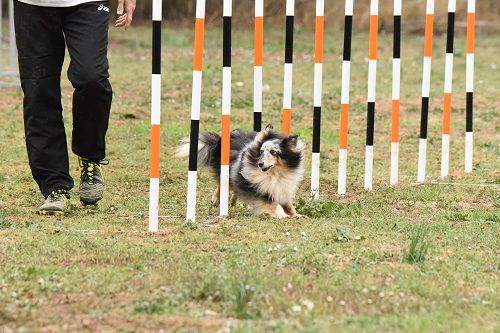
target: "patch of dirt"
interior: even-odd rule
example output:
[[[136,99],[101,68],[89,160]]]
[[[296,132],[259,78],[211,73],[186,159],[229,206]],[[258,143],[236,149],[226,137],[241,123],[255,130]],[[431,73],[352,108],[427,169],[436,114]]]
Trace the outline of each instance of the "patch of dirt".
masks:
[[[30,311],[29,318],[23,319],[17,318],[16,320],[0,324],[0,331],[5,332],[14,331],[22,326],[30,331],[47,332],[107,332],[119,330],[138,332],[160,331],[165,332],[174,332],[182,328],[190,328],[205,332],[222,332],[235,321],[231,318],[223,318],[210,311],[203,316],[198,318],[174,316],[163,314],[150,315],[133,313],[133,305],[134,301],[132,295],[124,293],[112,295],[104,298],[96,295],[92,292],[80,293],[58,294],[40,302],[38,307]],[[106,312],[107,307],[112,309]]]

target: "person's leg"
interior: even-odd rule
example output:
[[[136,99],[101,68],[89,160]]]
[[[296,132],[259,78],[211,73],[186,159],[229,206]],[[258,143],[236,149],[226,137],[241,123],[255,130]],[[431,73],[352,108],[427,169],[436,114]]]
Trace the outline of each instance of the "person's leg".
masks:
[[[64,56],[65,48],[59,9],[29,5],[15,0],[14,5],[15,28],[21,83],[24,94],[24,116],[25,136],[29,162],[33,176],[45,198],[54,190],[64,189],[68,190],[72,188],[74,184],[69,172],[68,151],[62,113],[60,83],[60,77]]]
[[[109,81],[107,53],[109,16],[108,1],[87,3],[66,9],[63,19],[63,29],[71,60],[68,72],[68,76],[75,90],[73,96],[73,118],[72,151],[79,156],[97,162],[105,158],[105,136],[107,131],[112,97],[112,90]]]

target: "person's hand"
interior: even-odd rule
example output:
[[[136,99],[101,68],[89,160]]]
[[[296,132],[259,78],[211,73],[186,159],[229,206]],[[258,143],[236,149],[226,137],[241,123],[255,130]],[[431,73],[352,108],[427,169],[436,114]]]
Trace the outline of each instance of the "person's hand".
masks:
[[[117,12],[118,18],[115,22],[115,27],[123,27],[126,29],[131,26],[134,11],[136,6],[136,0],[118,0]]]

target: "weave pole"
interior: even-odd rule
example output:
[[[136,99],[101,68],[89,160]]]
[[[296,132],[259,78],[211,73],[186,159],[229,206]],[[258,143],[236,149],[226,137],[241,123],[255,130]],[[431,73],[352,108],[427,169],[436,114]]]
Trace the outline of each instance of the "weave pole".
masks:
[[[188,176],[186,221],[195,223],[196,207],[197,173],[197,159],[198,149],[201,94],[203,59],[204,29],[205,13],[205,0],[196,0],[196,7],[195,33],[194,42],[193,80],[192,87],[191,120],[189,157]]]
[[[443,104],[443,116],[442,139],[441,162],[441,169],[440,176],[444,177],[448,176],[449,170],[450,133],[452,102],[452,83],[453,71],[454,49],[454,32],[455,22],[456,0],[448,0],[448,13],[447,34],[447,38],[445,60],[445,74],[444,81]]]
[[[423,67],[422,86],[422,98],[421,111],[420,132],[418,160],[417,182],[421,183],[425,182],[426,168],[427,132],[428,124],[428,117],[431,73],[432,51],[433,28],[434,14],[434,0],[427,0],[426,9],[425,32]]]
[[[401,65],[400,61],[401,39],[401,26],[402,4],[402,0],[394,0],[393,11],[394,30],[393,31],[393,57],[392,80],[392,92],[391,121],[392,124],[391,129],[391,151],[390,174],[390,185],[393,186],[398,183],[399,155],[399,144],[400,138],[399,133],[400,101],[400,87]]]
[[[345,0],[345,16],[344,33],[343,50],[342,73],[341,84],[340,129],[339,154],[338,179],[338,194],[342,195],[346,195],[346,173],[347,161],[348,127],[349,100],[350,82],[350,68],[351,52],[352,30],[353,8],[353,0]]]
[[[254,38],[254,90],[253,103],[254,111],[253,115],[254,119],[254,125],[253,129],[257,132],[261,131],[262,115],[262,99],[263,91],[262,93],[263,71],[263,49],[264,9],[264,0],[255,0],[255,15]]]
[[[7,70],[2,70],[4,69],[3,62],[2,42],[3,38],[3,24],[2,20],[3,16],[2,9],[2,1],[0,0],[0,77],[15,77],[19,76],[17,68],[17,61],[16,42],[15,38],[14,17],[14,4],[13,0],[8,0],[8,65]],[[6,82],[0,81],[0,87],[14,87],[18,86],[18,83],[10,82]]]
[[[160,140],[160,127],[161,105],[161,32],[162,10],[162,0],[153,0],[152,5],[152,67],[151,90],[151,133],[150,156],[150,183],[149,206],[149,219],[148,228],[149,232],[158,232],[159,198]]]
[[[230,154],[230,124],[231,102],[231,30],[232,8],[232,0],[223,0],[223,56],[222,89],[222,120],[221,143],[221,158],[220,181],[220,216],[227,216],[229,207],[229,176]]]
[[[286,0],[286,20],[285,53],[284,74],[283,97],[282,126],[282,132],[288,135],[291,131],[292,98],[292,85],[293,63],[293,43],[294,21],[294,12],[295,0]]]
[[[368,191],[372,189],[373,175],[373,160],[374,154],[373,150],[374,140],[374,125],[375,109],[376,87],[377,54],[378,21],[378,0],[371,0],[370,5],[370,17],[369,40],[368,92],[367,109],[367,125],[366,138],[365,161],[364,189]]]
[[[313,134],[312,153],[311,176],[311,196],[314,200],[319,198],[320,148],[321,115],[322,99],[322,79],[323,47],[324,25],[324,0],[316,0],[315,38],[314,78],[313,97]]]
[[[467,0],[467,16],[466,59],[466,122],[465,145],[465,172],[467,173],[472,172],[473,160],[473,101],[474,79],[474,59],[475,37],[475,0]]]

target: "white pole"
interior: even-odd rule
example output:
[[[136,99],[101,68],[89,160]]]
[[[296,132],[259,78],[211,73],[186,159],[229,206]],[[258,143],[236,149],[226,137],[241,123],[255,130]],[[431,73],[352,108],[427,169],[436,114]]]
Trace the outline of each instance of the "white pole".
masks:
[[[14,16],[14,7],[13,0],[10,0],[9,3],[9,69],[11,73],[16,73],[16,67],[17,63],[16,58],[16,44],[15,39]]]

